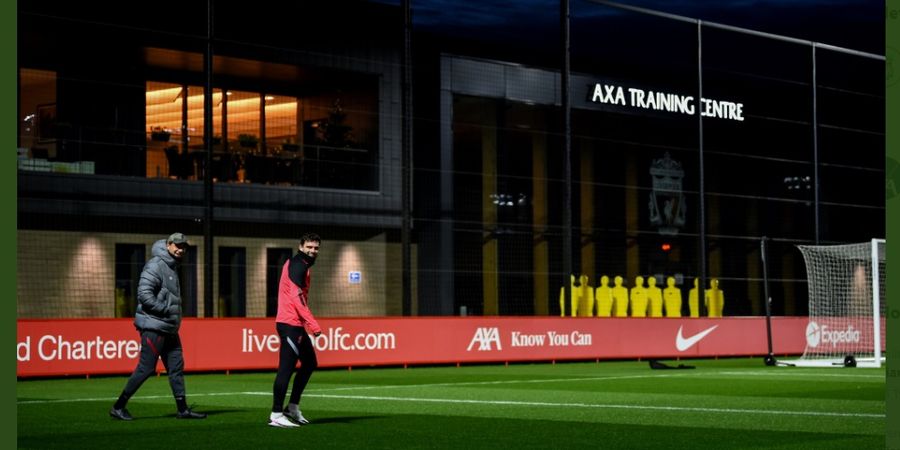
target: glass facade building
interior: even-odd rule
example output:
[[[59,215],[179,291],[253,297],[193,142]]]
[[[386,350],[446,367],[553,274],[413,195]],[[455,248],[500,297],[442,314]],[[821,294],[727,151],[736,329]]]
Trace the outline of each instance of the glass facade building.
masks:
[[[133,313],[136,281],[153,241],[178,230],[190,235],[193,248],[180,274],[188,296],[186,315],[205,317],[273,317],[280,268],[307,230],[324,238],[312,292],[320,316],[466,315],[570,315],[559,291],[575,275],[595,287],[602,276],[622,277],[630,288],[639,276],[662,285],[672,276],[687,298],[692,282],[716,279],[725,293],[725,316],[764,315],[760,241],[769,238],[768,272],[775,315],[804,315],[807,307],[806,273],[797,244],[858,242],[885,235],[884,59],[868,53],[643,12],[583,0],[571,4],[569,70],[565,71],[559,4],[538,4],[530,11],[491,15],[471,5],[450,14],[436,14],[427,3],[413,2],[410,22],[404,4],[355,1],[286,4],[264,1],[250,5],[222,2],[145,4],[141,14],[61,2],[19,3],[18,306],[19,317],[127,317]]]

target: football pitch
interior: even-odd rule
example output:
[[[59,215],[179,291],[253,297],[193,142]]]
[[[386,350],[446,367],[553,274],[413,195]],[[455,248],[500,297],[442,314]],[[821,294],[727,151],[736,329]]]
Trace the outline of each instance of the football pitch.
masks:
[[[198,411],[210,414],[206,420],[175,420],[175,404],[165,376],[150,378],[127,406],[136,420],[122,423],[106,415],[127,377],[102,377],[17,381],[18,447],[23,448],[390,448],[797,448],[883,448],[885,444],[885,369],[765,367],[760,358],[680,361],[697,368],[688,370],[651,370],[646,362],[595,362],[402,368],[332,369],[315,372],[300,405],[310,425],[288,429],[267,427],[274,373],[187,374],[188,401]]]

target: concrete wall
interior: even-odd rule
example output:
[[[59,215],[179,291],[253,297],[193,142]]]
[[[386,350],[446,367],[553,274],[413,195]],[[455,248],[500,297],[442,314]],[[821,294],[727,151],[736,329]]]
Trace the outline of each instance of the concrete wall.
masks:
[[[19,318],[94,318],[115,317],[115,247],[117,243],[145,244],[148,259],[151,243],[167,235],[95,233],[19,230],[17,244],[17,314]],[[390,243],[383,234],[365,241],[324,241],[313,274],[309,304],[316,317],[401,315],[402,278],[399,243]],[[246,317],[266,317],[266,248],[287,248],[296,253],[297,239],[275,239],[232,237],[217,237],[215,246],[242,247],[246,248]],[[197,298],[198,316],[203,317],[203,242],[200,236],[189,236],[197,254]],[[359,283],[349,283],[350,271],[360,272]],[[214,270],[213,288],[218,291],[218,271]],[[218,292],[214,292],[213,303],[217,305]],[[218,262],[218,250],[212,260]]]

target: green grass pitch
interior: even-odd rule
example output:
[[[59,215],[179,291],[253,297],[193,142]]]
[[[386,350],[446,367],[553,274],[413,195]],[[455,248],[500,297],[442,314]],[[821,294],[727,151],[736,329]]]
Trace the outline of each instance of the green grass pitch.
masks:
[[[188,403],[210,416],[205,420],[176,420],[174,402],[165,376],[150,378],[127,406],[136,420],[127,423],[114,420],[106,414],[125,383],[125,376],[17,381],[18,447],[23,448],[157,448],[511,448],[717,448],[778,448],[841,449],[883,448],[885,444],[885,370],[878,369],[766,367],[760,358],[688,361],[696,370],[651,370],[646,362],[595,362],[437,367],[322,370],[315,372],[300,406],[311,425],[286,430],[267,426],[274,373],[187,374]]]

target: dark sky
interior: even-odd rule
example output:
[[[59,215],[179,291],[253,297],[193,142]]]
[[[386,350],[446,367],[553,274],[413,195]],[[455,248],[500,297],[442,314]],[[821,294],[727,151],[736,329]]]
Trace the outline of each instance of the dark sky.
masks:
[[[706,1],[696,0],[624,0],[619,3],[736,26],[880,54],[884,54],[884,2],[871,0],[791,0],[769,1],[745,0]],[[449,0],[411,0],[415,25],[451,33],[490,29],[529,30],[533,33],[548,32],[558,26],[559,0],[489,0],[471,1]],[[572,11],[577,14],[595,10],[598,15],[610,12],[609,8],[597,5],[587,0],[570,0]]]
[[[884,2],[869,0],[790,0],[768,1],[741,0],[717,1],[677,0],[673,1],[653,0],[629,0],[621,3],[654,9],[715,22],[804,39],[884,55]]]

